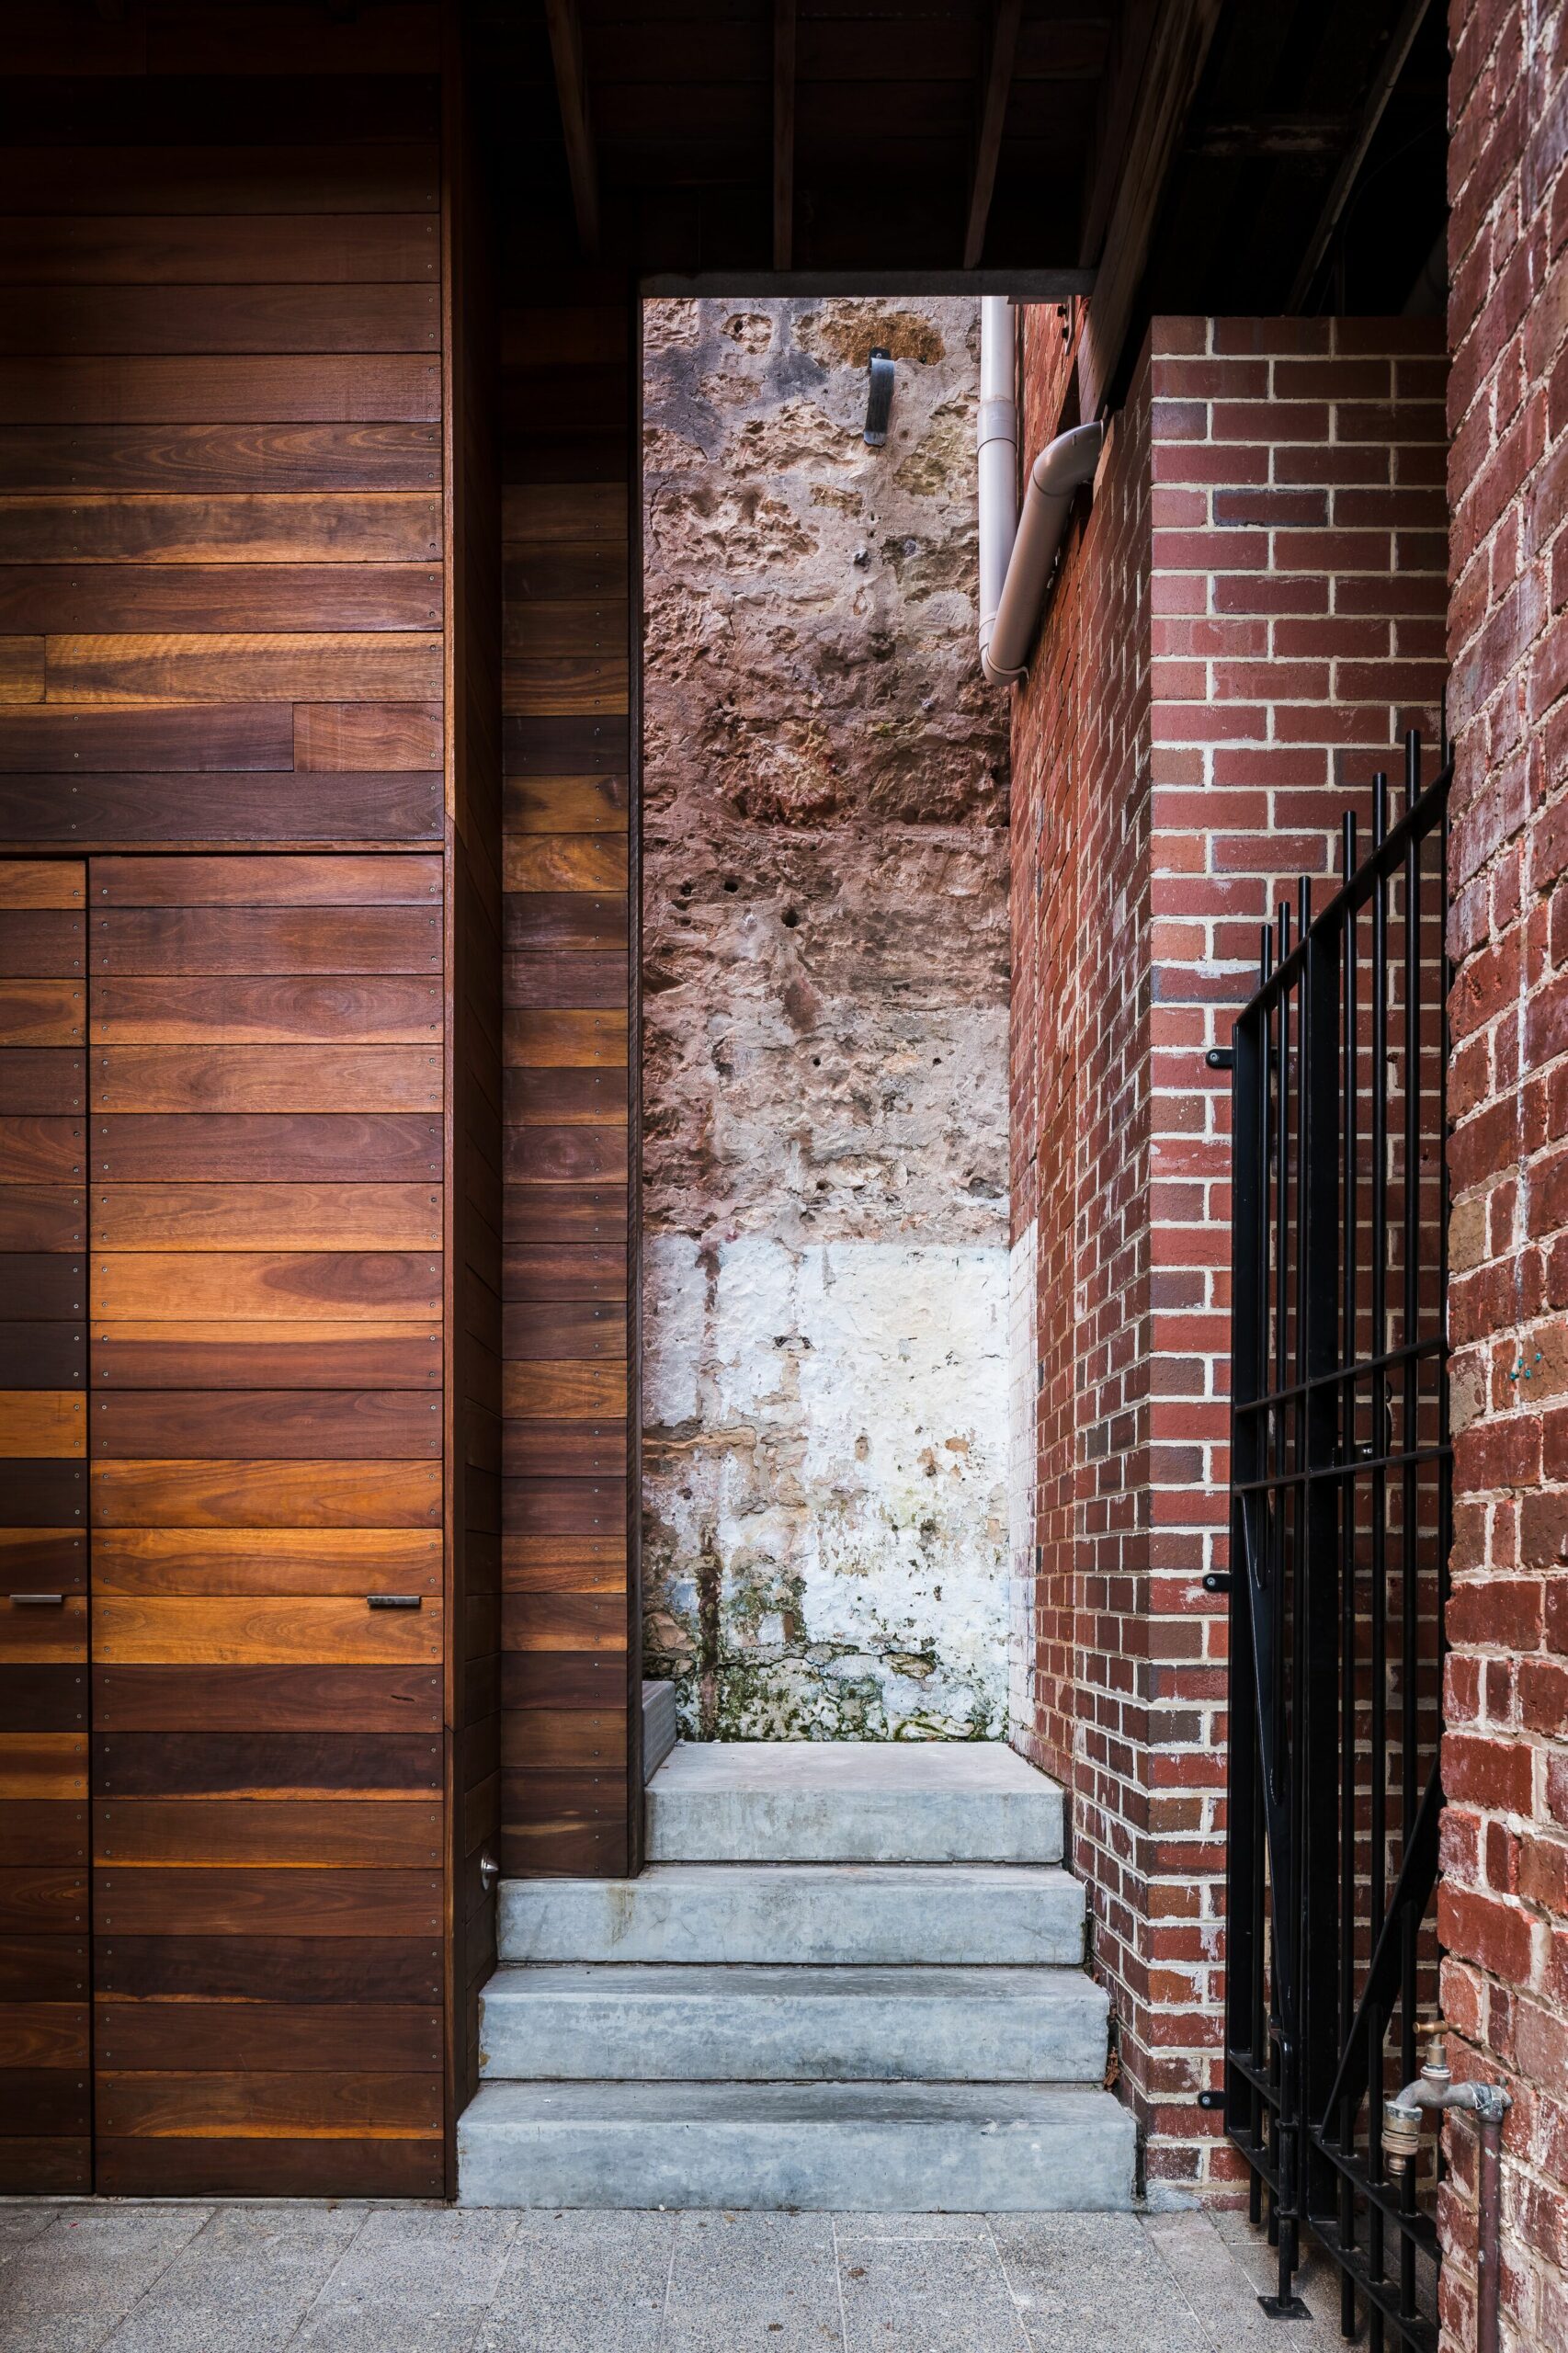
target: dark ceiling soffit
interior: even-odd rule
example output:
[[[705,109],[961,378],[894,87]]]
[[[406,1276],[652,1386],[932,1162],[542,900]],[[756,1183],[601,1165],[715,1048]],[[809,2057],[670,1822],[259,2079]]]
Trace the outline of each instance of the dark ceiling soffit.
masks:
[[[1431,0],[1409,0],[1394,27],[1295,278],[1286,307],[1287,314],[1300,312],[1322,265],[1394,89],[1430,7]]]
[[[724,270],[691,274],[654,273],[641,278],[638,290],[646,298],[735,299],[806,298],[824,299],[1006,296],[1021,304],[1061,302],[1092,294],[1096,273],[1088,268],[1067,267],[1052,269],[991,269],[926,271],[859,269],[846,272]]]
[[[797,16],[796,0],[774,0],[773,36],[773,259],[775,269],[789,270],[793,258],[793,243]]]

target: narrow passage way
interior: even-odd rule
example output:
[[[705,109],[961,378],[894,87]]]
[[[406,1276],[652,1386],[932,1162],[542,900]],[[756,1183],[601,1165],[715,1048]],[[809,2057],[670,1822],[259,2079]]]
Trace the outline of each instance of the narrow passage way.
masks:
[[[1244,2353],[1278,2345],[1278,2329],[1256,2302],[1269,2273],[1268,2249],[1240,2215],[855,2215],[641,2211],[540,2213],[322,2203],[41,2205],[0,2203],[0,2346],[8,2353]],[[1333,2281],[1310,2268],[1303,2278],[1312,2325],[1290,2327],[1290,2353],[1328,2353],[1338,2340]]]

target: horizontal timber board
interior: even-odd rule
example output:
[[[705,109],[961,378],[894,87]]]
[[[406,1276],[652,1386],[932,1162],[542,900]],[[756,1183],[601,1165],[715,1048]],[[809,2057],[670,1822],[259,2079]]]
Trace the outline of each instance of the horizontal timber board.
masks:
[[[104,1113],[438,1110],[443,1099],[442,1058],[437,1046],[209,1044],[94,1046],[90,1068],[93,1109]]]
[[[95,1737],[92,1768],[95,1790],[103,1798],[120,1800],[156,1798],[277,1800],[393,1799],[439,1795],[442,1784],[443,1742],[436,1734],[351,1733],[118,1733]]]
[[[92,1167],[95,1179],[119,1181],[326,1181],[335,1179],[408,1181],[441,1176],[442,1123],[427,1115],[217,1115],[116,1117],[93,1122]]]
[[[0,1047],[0,1116],[72,1116],[85,1108],[84,1060],[79,1049],[26,1046]]]
[[[325,217],[232,214],[207,219],[176,215],[16,217],[0,222],[0,284],[46,287],[271,284],[428,283],[439,271],[439,223],[433,212],[342,214]]]
[[[444,2144],[437,2135],[416,2138],[331,2138],[112,2137],[100,2132],[96,2143],[96,2186],[99,2196],[200,2198],[223,2197],[441,2199],[446,2189]]]
[[[269,2003],[138,2001],[101,1997],[96,2007],[97,2059],[101,2067],[126,2072],[158,2070],[267,2073],[338,2072],[427,2073],[441,2066],[440,2014],[434,2006],[388,2002]]]
[[[0,979],[0,1040],[7,1048],[71,1047],[85,1042],[85,989],[80,979],[37,977],[30,979]]]
[[[0,1733],[29,1729],[64,1731],[85,1729],[87,1722],[88,1685],[86,1674],[80,1665],[48,1665],[22,1666],[0,1665]]]
[[[93,1246],[106,1250],[361,1250],[428,1251],[441,1244],[441,1187],[428,1182],[415,1185],[347,1184],[337,1185],[99,1185],[91,1189]],[[0,1221],[4,1216],[7,1195],[0,1189]]]
[[[629,957],[624,948],[618,953],[540,952],[513,954],[502,960],[502,1006],[508,1012],[596,1010],[616,1009],[623,1014],[630,999]]]
[[[58,776],[48,771],[37,774],[0,773],[0,843],[35,845],[69,837],[111,847],[139,842],[163,847],[180,840],[215,846],[234,842],[353,845],[364,842],[413,845],[440,838],[442,818],[441,773],[408,771],[337,776],[259,772],[218,775],[171,773]]]
[[[367,693],[389,699],[429,697],[441,691],[441,639],[429,631],[343,631],[176,636],[62,634],[43,640],[51,697],[81,707],[238,700],[246,698],[312,699]]]
[[[532,1419],[604,1418],[626,1414],[628,1404],[628,1372],[625,1361],[606,1358],[597,1361],[551,1359],[509,1361],[503,1366],[503,1408],[506,1415]]]
[[[86,1937],[8,1935],[0,1938],[0,1999],[8,2002],[55,2001],[65,2002],[85,2000],[91,1993],[90,1945]]]
[[[426,906],[250,907],[203,906],[95,907],[90,916],[88,946],[92,973],[191,974],[262,973],[426,973],[441,969],[441,918]]]
[[[51,1936],[85,1931],[89,1919],[88,1875],[85,1861],[80,1865],[0,1869],[0,1937],[38,1934]]]
[[[88,1836],[83,1801],[42,1798],[10,1800],[0,1813],[0,1863],[7,1867],[51,1864],[81,1864],[85,1854]]]
[[[159,1319],[176,1307],[182,1318],[245,1321],[435,1319],[441,1312],[441,1259],[433,1251],[324,1251],[262,1252],[195,1250],[183,1252],[107,1251],[93,1254],[90,1279],[94,1315],[106,1321]]]
[[[148,490],[77,489],[51,496],[47,482],[23,493],[0,493],[0,563],[56,574],[55,585],[40,581],[40,594],[112,594],[122,581],[149,596],[185,599],[199,582],[224,595],[267,593],[272,568],[309,567],[322,575],[321,590],[354,598],[359,574],[371,566],[411,567],[409,579],[440,582],[440,502],[424,491],[356,490],[352,483],[290,493],[249,487],[205,491],[184,481],[188,469],[176,445]],[[0,462],[10,449],[21,460],[3,479],[34,482],[17,434],[0,433]],[[224,428],[231,466],[264,430],[240,443],[239,428]],[[295,442],[278,452],[278,464],[302,455],[295,445],[307,432],[321,436],[328,427],[295,429]],[[403,430],[384,427],[329,428],[337,433]],[[192,453],[199,464],[205,444],[197,443]],[[51,625],[29,617],[30,631]]]
[[[62,1184],[85,1176],[83,1150],[87,1131],[83,1120],[76,1118],[0,1115],[0,1186],[34,1183]]]
[[[88,1539],[85,1530],[45,1528],[0,1528],[0,1594],[45,1589],[84,1594],[87,1588]]]
[[[629,1287],[628,1254],[623,1245],[505,1245],[501,1267],[503,1299],[507,1302],[625,1301]]]
[[[440,1327],[426,1324],[300,1322],[293,1324],[131,1322],[93,1327],[90,1365],[93,1386],[110,1389],[301,1390],[347,1389],[407,1389],[426,1392],[442,1385]],[[37,1325],[16,1328],[36,1333]]]
[[[415,1869],[109,1869],[95,1872],[95,1932],[105,1936],[212,1937],[265,1934],[323,1938],[391,1938],[440,1934],[442,1914],[440,1873]]]
[[[87,1471],[82,1462],[68,1459],[27,1461],[10,1460],[5,1473],[5,1512],[10,1525],[18,1529],[68,1529],[87,1523]]]
[[[250,907],[350,909],[367,907],[439,907],[443,892],[442,862],[437,856],[395,855],[327,857],[282,855],[255,856],[98,857],[91,866],[91,898],[96,906],[125,908],[188,907]]]
[[[505,1120],[512,1128],[575,1126],[613,1130],[626,1124],[629,1115],[629,1091],[626,1065],[611,1063],[604,1067],[565,1064],[515,1063],[504,1072],[503,1106]]]
[[[507,1360],[567,1361],[599,1358],[624,1359],[627,1354],[628,1311],[622,1302],[611,1301],[553,1300],[508,1303],[504,1313],[504,1356]]]
[[[441,622],[441,576],[426,563],[142,563],[97,561],[74,564],[58,561],[0,566],[0,630],[75,635],[161,629],[178,633],[330,631],[429,631]]]
[[[62,492],[73,506],[87,495],[171,495],[244,501],[280,495],[280,504],[300,506],[296,522],[307,529],[306,500],[322,492],[333,506],[361,492],[438,492],[441,472],[439,421],[50,424],[0,427],[0,479],[30,485],[26,502],[0,496],[0,556],[67,559],[71,546],[40,519],[29,530],[24,507],[43,493]],[[439,502],[426,499],[427,516],[415,544],[381,547],[388,560],[429,560],[440,553]],[[331,553],[317,536],[302,542],[287,538],[269,543],[275,560],[304,560]],[[263,548],[246,557],[241,532],[239,560],[267,560]],[[119,553],[157,553],[159,549],[130,546]],[[290,519],[279,511],[276,522],[281,529]]]
[[[440,2129],[443,2088],[440,2071],[419,2073],[182,2073],[172,2071],[119,2074],[98,2062],[95,2084],[96,2124],[100,2136],[212,2134],[226,2131],[245,2137],[278,2137],[299,2131],[335,2139],[366,2131],[392,2134],[432,2134]]]
[[[41,1608],[16,1601],[11,1595],[37,1589],[15,1583],[15,1569],[0,1556],[0,1665],[73,1664],[86,1658],[87,1606],[85,1594],[64,1593],[58,1605]]]
[[[422,354],[437,348],[440,333],[438,288],[413,281],[303,283],[223,280],[172,288],[156,283],[56,284],[36,289],[12,281],[0,312],[0,358],[192,355],[203,360],[214,355]]]
[[[505,1197],[503,1237],[506,1244],[533,1245],[626,1243],[629,1229],[629,1199],[626,1187],[603,1185],[569,1190],[553,1186],[513,1183]]]
[[[97,1995],[141,2003],[157,2002],[283,2005],[434,2004],[439,2000],[441,1946],[427,1935],[398,1938],[380,1938],[363,1947],[344,1938],[323,1938],[263,1933],[243,1937],[117,1936],[100,1939],[95,1954]]]
[[[433,1596],[414,1610],[370,1608],[366,1600],[340,1597],[247,1595],[217,1597],[102,1595],[94,1610],[93,1657],[97,1665],[184,1665],[195,1667],[259,1665],[397,1665],[438,1662],[441,1656],[442,1608]]]
[[[433,142],[355,142],[339,138],[316,144],[256,144],[83,146],[12,146],[0,160],[0,215],[210,215],[222,212],[319,214],[437,211],[439,201],[438,150]]]
[[[292,765],[292,720],[287,704],[251,701],[227,706],[205,704],[198,708],[153,708],[119,711],[54,708],[0,708],[0,774],[55,773],[75,779],[85,772],[290,770]]]
[[[438,1869],[441,1863],[443,1808],[440,1802],[374,1798],[307,1801],[180,1796],[159,1799],[125,1799],[117,1794],[97,1800],[94,1807],[94,1859],[97,1865],[179,1866],[199,1855],[204,1867],[319,1866]]]
[[[158,1527],[214,1528],[410,1528],[438,1523],[440,1516],[440,1464],[419,1461],[364,1463],[290,1459],[279,1461],[183,1461],[100,1463],[90,1466],[94,1528]]]
[[[509,1125],[503,1131],[503,1174],[506,1181],[516,1185],[595,1187],[627,1184],[630,1173],[628,1139],[625,1129],[606,1126],[523,1125]]]
[[[97,1532],[93,1540],[94,1587],[99,1595],[335,1595],[363,1597],[372,1592],[415,1592],[430,1597],[440,1595],[442,1557],[440,1531],[423,1529],[155,1529]]]
[[[324,1449],[337,1459],[393,1460],[441,1452],[441,1420],[438,1399],[413,1391],[300,1391],[218,1393],[185,1391],[97,1392],[91,1399],[91,1450],[99,1459],[155,1456],[247,1458],[321,1457]],[[5,1415],[0,1401],[0,1451],[4,1451]]]
[[[85,938],[81,914],[72,909],[8,908],[0,913],[0,974],[8,979],[69,979],[80,976],[85,971]],[[6,724],[6,715],[0,712],[0,729]]]
[[[226,979],[98,978],[93,985],[93,1037],[98,1044],[433,1044],[442,1038],[442,984],[434,979],[396,976],[335,976],[307,979],[268,976]]]
[[[7,1388],[68,1389],[83,1385],[87,1360],[85,1321],[33,1322],[0,1321],[0,1379]],[[0,1257],[0,1280],[4,1278],[5,1260]]]
[[[508,892],[504,903],[504,948],[510,953],[530,952],[601,953],[614,949],[626,953],[630,919],[629,902],[624,894],[606,895],[574,892],[521,893]]]
[[[442,1720],[440,1675],[423,1666],[238,1666],[191,1671],[188,1667],[94,1667],[92,1681],[95,1731],[244,1732],[404,1731],[437,1728]]]
[[[440,413],[440,362],[424,356],[356,355],[198,356],[34,358],[0,360],[0,426],[63,424],[344,422],[435,419]],[[0,184],[0,204],[11,193]]]

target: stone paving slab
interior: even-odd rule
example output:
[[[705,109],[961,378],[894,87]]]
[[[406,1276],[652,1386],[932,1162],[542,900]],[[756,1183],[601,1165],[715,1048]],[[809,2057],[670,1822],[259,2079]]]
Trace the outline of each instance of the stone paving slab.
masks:
[[[1101,2215],[517,2211],[392,2205],[261,2201],[232,2204],[0,2202],[0,2353],[1246,2353],[1282,2343],[1256,2300],[1272,2275],[1268,2248],[1240,2215],[1192,2211]],[[1303,2277],[1312,2321],[1290,2325],[1288,2353],[1328,2353],[1338,2345],[1336,2280],[1321,2263]]]

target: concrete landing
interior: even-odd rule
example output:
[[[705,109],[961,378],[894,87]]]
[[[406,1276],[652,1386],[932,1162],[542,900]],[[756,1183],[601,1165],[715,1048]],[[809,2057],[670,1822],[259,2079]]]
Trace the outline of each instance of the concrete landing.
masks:
[[[1061,1788],[1001,1743],[874,1744],[870,1743],[677,1744],[646,1790],[647,1854],[653,1862],[1055,1862],[1063,1853],[1063,1815]]]
[[[1013,2085],[630,2083],[548,2085],[488,2082],[459,2122],[460,2201],[467,2205],[616,2209],[653,2205],[901,2212],[960,2211],[1081,2211],[1124,2209],[1131,2202],[1134,2134],[1131,2115],[1102,2090]]]

